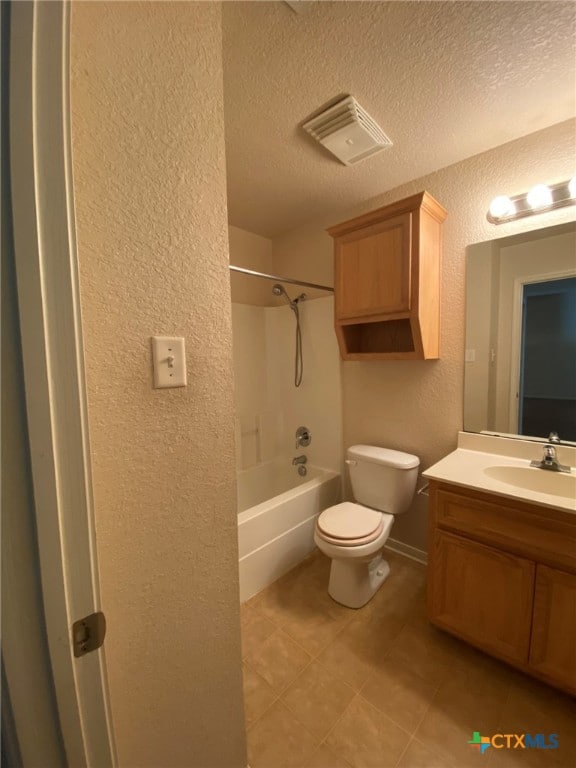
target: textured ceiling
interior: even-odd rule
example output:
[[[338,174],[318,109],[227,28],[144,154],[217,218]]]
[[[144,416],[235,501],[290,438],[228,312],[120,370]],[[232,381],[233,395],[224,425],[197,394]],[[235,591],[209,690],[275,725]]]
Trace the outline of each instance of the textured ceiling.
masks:
[[[223,3],[225,119],[230,224],[270,237],[300,225],[312,218],[345,209],[400,184],[576,115],[575,29],[576,3],[558,1],[430,2],[302,2],[305,11],[297,15],[284,2],[236,1]],[[394,146],[350,168],[340,164],[298,126],[334,97],[352,94],[392,139]]]

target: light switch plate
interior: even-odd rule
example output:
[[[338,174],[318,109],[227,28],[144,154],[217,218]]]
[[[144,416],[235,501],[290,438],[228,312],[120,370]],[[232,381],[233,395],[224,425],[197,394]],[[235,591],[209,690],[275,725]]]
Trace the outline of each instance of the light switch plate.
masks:
[[[154,336],[152,340],[152,349],[154,380],[154,388],[163,388],[182,387],[187,385],[186,363],[185,356],[185,341],[183,337],[174,337]]]

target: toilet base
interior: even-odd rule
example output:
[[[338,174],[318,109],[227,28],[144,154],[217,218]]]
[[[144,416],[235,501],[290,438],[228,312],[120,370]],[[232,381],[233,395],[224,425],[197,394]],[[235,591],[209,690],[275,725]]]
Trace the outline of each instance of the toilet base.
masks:
[[[332,560],[328,590],[329,595],[337,602],[347,607],[358,609],[368,603],[386,579],[390,572],[390,567],[387,561],[380,554],[368,562],[356,562],[351,559],[342,560],[336,559]]]

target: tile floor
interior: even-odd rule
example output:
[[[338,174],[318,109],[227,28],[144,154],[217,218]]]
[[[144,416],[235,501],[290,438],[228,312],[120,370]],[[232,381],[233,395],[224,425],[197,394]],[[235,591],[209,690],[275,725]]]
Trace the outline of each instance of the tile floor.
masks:
[[[327,594],[330,561],[317,552],[292,571],[242,606],[243,665],[249,765],[253,768],[307,767],[324,768],[473,768],[478,765],[487,768],[576,768],[576,701],[533,680],[433,628],[425,619],[425,567],[393,553],[386,554],[392,569],[389,578],[371,602],[360,610],[347,609],[333,602]],[[490,747],[483,756],[467,744],[474,730],[488,736],[497,733],[558,733],[559,749],[497,750]]]

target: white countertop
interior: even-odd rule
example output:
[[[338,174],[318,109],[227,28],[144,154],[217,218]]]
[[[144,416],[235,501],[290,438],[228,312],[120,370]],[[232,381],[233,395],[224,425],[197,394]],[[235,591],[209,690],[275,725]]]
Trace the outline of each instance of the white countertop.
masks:
[[[512,467],[527,472],[526,477],[537,482],[543,480],[562,489],[571,482],[567,474],[549,472],[529,466],[531,459],[540,459],[542,455],[542,444],[529,441],[511,439],[460,432],[457,449],[422,473],[426,479],[433,479],[550,507],[576,513],[576,494],[570,490],[567,496],[545,492],[504,481],[489,475],[497,468]],[[573,466],[576,461],[576,448],[569,446],[558,446],[558,458],[560,463],[572,466],[571,475],[576,477],[576,471]],[[531,477],[531,473],[545,473],[551,477]],[[507,471],[499,469],[495,472]]]

